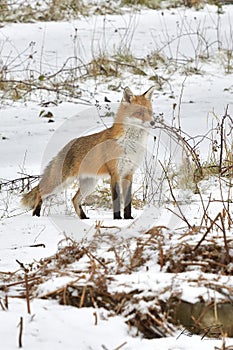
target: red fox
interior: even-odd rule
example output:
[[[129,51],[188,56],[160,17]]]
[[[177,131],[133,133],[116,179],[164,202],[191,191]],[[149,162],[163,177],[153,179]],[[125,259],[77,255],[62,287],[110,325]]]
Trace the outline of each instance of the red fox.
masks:
[[[131,208],[132,176],[144,158],[149,133],[148,128],[154,125],[151,100],[154,89],[153,86],[143,94],[138,96],[134,95],[127,86],[124,91],[122,100],[112,126],[100,132],[74,139],[64,146],[57,155],[47,166],[38,185],[29,192],[23,195],[22,202],[23,205],[33,210],[33,216],[40,216],[42,200],[72,183],[75,179],[79,179],[79,189],[72,200],[77,215],[82,219],[88,219],[82,207],[82,203],[87,195],[92,193],[99,178],[102,177],[110,176],[111,191],[113,206],[113,219],[121,219],[121,195],[122,195],[124,207],[124,219],[132,219]]]

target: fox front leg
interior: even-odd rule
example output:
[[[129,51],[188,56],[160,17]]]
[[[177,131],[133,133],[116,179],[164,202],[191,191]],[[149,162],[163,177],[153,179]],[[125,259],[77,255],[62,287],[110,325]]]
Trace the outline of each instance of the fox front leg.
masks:
[[[131,216],[132,200],[132,175],[128,175],[124,177],[122,181],[122,187],[124,203],[124,219],[133,219],[132,214]]]
[[[122,219],[120,209],[120,186],[119,179],[115,179],[115,177],[112,177],[111,180],[111,190],[112,194],[113,212],[113,219]]]

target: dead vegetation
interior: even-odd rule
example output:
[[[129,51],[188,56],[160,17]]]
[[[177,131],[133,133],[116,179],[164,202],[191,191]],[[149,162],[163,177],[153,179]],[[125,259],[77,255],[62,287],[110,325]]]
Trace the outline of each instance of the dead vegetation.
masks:
[[[117,13],[121,13],[120,9],[115,5],[113,1],[111,3],[105,2],[100,6],[94,1],[88,3],[82,0],[52,0],[42,1],[40,0],[33,3],[29,0],[25,0],[13,1],[10,0],[6,1],[0,1],[0,10],[1,8],[0,16],[1,22],[21,22],[28,23],[36,21],[58,21],[67,20],[72,18],[76,18],[82,16],[89,16],[92,14],[97,14],[101,15]]]
[[[156,70],[158,62],[165,62],[160,54],[155,58],[155,53],[145,58],[137,58],[126,50],[112,55],[107,53],[103,54],[95,55],[91,61],[86,63],[82,62],[78,57],[71,57],[56,71],[51,74],[45,72],[40,74],[32,69],[22,71],[25,76],[21,79],[11,77],[14,76],[13,68],[7,63],[0,68],[0,97],[2,101],[25,101],[37,98],[45,100],[45,98],[53,100],[55,104],[64,101],[70,100],[88,104],[90,102],[83,97],[85,90],[82,86],[88,80],[92,79],[109,83],[109,88],[113,90],[119,90],[121,85],[120,81],[128,74],[132,74],[138,76],[146,76],[157,84],[160,90],[167,84],[167,80],[151,75],[151,71]],[[116,86],[119,79],[119,87],[111,87],[112,78],[116,78]],[[32,60],[35,54],[28,52],[29,56],[28,61]]]
[[[222,1],[220,0],[210,0],[206,1],[202,0],[178,0],[174,1],[154,0],[122,0],[118,2],[113,0],[107,1],[102,1],[100,4],[94,0],[88,2],[81,0],[52,0],[42,1],[40,0],[33,3],[28,0],[21,0],[15,1],[9,0],[7,1],[0,1],[0,18],[1,22],[25,22],[23,23],[38,21],[58,21],[65,20],[82,16],[89,16],[95,14],[99,15],[114,14],[122,14],[123,10],[127,5],[132,11],[132,8],[138,11],[141,8],[157,9],[183,6],[199,8],[207,3],[214,4],[220,8],[222,4],[233,3],[229,0]]]
[[[228,302],[233,291],[233,281],[231,280],[233,260],[232,251],[232,239],[222,231],[216,238],[216,230],[220,225],[218,220],[212,220],[212,226],[195,227],[175,235],[172,231],[164,227],[156,226],[134,238],[126,239],[114,233],[116,229],[96,223],[96,232],[91,242],[84,242],[78,243],[69,238],[62,240],[59,244],[57,253],[50,257],[26,265],[18,261],[19,270],[13,273],[0,273],[0,294],[6,296],[0,298],[2,310],[6,310],[9,297],[18,297],[25,298],[30,312],[30,300],[36,297],[58,300],[61,305],[71,305],[79,308],[83,307],[104,308],[109,311],[109,316],[122,315],[129,326],[137,334],[141,334],[148,339],[168,336],[174,334],[175,326],[181,321],[178,316],[180,311],[176,308],[180,303],[173,303],[172,300],[182,300],[182,291],[179,286],[186,283],[193,287],[202,287],[209,291],[213,290],[221,295],[222,299],[212,300],[217,304],[223,299]],[[159,281],[158,268],[165,274],[167,283]],[[223,283],[222,276],[230,276],[227,285]],[[208,274],[216,274],[214,280],[208,278]],[[151,286],[149,289],[146,281],[149,277]],[[181,277],[180,272],[185,272],[187,277]],[[51,288],[51,278],[54,282],[55,287]],[[141,282],[139,285],[137,276],[141,276]],[[192,271],[195,271],[195,278],[192,277]],[[172,236],[174,244],[170,245]],[[50,289],[46,288],[49,281]]]
[[[232,28],[229,26],[229,33],[225,33],[227,45],[223,47],[219,39],[222,35],[220,25],[215,28],[216,34],[213,42],[209,42],[204,26],[197,22],[190,25],[184,15],[183,20],[186,24],[181,32],[177,29],[176,37],[167,32],[162,33],[161,43],[157,44],[157,39],[153,37],[153,30],[151,38],[155,43],[155,48],[144,56],[138,57],[131,49],[137,24],[136,14],[131,14],[123,34],[115,28],[111,28],[115,35],[119,35],[120,46],[110,48],[108,34],[103,26],[103,34],[101,38],[96,37],[95,28],[92,33],[93,39],[91,44],[92,57],[86,60],[86,55],[82,56],[84,43],[78,29],[74,28],[74,33],[70,37],[73,55],[65,58],[63,62],[52,68],[45,64],[47,60],[44,41],[39,49],[38,43],[32,42],[20,52],[4,52],[8,42],[2,44],[0,66],[0,99],[2,104],[12,102],[34,100],[43,104],[47,100],[57,104],[63,101],[72,101],[85,104],[90,103],[90,93],[85,86],[86,82],[93,79],[97,84],[102,82],[108,84],[108,88],[117,91],[121,88],[122,80],[127,79],[129,75],[135,75],[139,80],[143,77],[154,82],[158,91],[163,91],[174,99],[174,93],[171,85],[175,71],[181,71],[187,75],[196,74],[204,74],[202,70],[203,62],[217,60],[224,68],[225,74],[231,74],[233,65],[232,46]],[[2,16],[2,23],[11,22],[58,21],[76,18],[80,16],[94,14],[121,13],[123,7],[128,6],[140,9],[142,5],[151,8],[170,6],[169,2],[152,0],[115,2],[111,1],[101,3],[101,6],[95,2],[50,0],[45,3],[40,1],[32,4],[27,0],[13,2],[0,2],[0,20]],[[189,56],[180,59],[177,55],[180,46],[171,51],[171,44],[176,42],[181,43],[188,38],[193,47],[194,40],[198,43],[193,48],[194,52]],[[200,1],[180,1],[171,3],[175,6],[194,6],[198,7],[207,2]],[[54,62],[58,59],[55,51],[54,56]],[[163,15],[164,25],[166,29],[166,19]],[[220,8],[222,2],[216,2]],[[216,47],[214,54],[211,50]]]

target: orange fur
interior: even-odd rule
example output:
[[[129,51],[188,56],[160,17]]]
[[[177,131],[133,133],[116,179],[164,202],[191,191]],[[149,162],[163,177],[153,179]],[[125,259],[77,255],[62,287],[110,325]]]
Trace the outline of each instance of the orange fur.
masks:
[[[82,200],[93,191],[95,183],[100,176],[110,176],[112,193],[114,218],[121,218],[120,209],[120,195],[122,189],[124,201],[124,216],[126,219],[131,218],[131,194],[132,176],[137,167],[138,157],[140,162],[143,155],[144,147],[148,133],[144,130],[144,126],[153,122],[151,100],[152,93],[154,88],[151,88],[142,95],[138,96],[134,96],[130,89],[125,88],[123,98],[112,126],[107,129],[94,134],[74,139],[64,146],[53,160],[49,163],[44,172],[40,183],[28,193],[23,196],[22,203],[33,210],[33,215],[40,216],[40,212],[42,200],[60,188],[66,186],[76,178],[79,178],[80,187],[73,199],[74,208],[80,218],[87,218],[81,206]]]

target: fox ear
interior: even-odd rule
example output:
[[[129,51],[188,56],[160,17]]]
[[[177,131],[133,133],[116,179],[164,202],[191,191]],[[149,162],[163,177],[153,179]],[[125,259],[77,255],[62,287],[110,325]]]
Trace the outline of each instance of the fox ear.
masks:
[[[153,86],[150,88],[143,94],[147,100],[151,100],[153,93],[155,89],[155,86]]]
[[[130,87],[126,87],[124,90],[122,101],[122,102],[126,102],[131,103],[133,99],[134,95],[130,89],[128,88]]]

